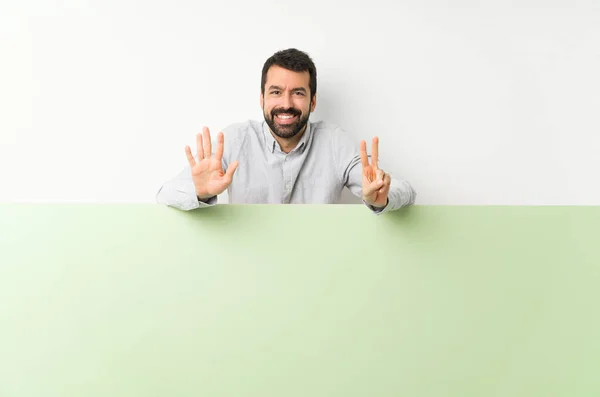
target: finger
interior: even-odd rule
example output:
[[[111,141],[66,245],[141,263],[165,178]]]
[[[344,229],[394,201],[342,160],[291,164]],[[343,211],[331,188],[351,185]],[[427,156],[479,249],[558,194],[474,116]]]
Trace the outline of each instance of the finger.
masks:
[[[369,166],[367,151],[366,146],[366,142],[363,140],[361,140],[360,145],[360,153],[361,161],[363,168]]]
[[[203,145],[203,141],[202,134],[198,133],[196,136],[197,143],[196,141],[197,147],[197,156],[199,161],[203,159],[204,157]]]
[[[186,154],[190,168],[192,168],[194,167],[196,163],[194,158],[191,152],[191,150],[189,146],[186,146],[185,149]]]
[[[378,169],[378,149],[379,139],[377,136],[373,138],[372,143],[372,166],[376,169]]]
[[[203,130],[203,143],[204,143],[203,147],[204,151],[204,155],[206,158],[210,158],[212,154],[212,144],[210,134],[208,127],[204,127]]]
[[[390,186],[391,182],[391,175],[386,173],[383,179],[383,186]]]
[[[225,174],[225,178],[230,182],[231,182],[234,174],[239,164],[239,162],[237,161],[233,161],[228,167]]]
[[[382,188],[383,184],[383,180],[376,180],[363,187],[363,196],[367,196],[368,197],[373,195],[378,189]]]
[[[384,171],[380,169],[376,169],[376,180],[384,180],[385,175],[386,175]]]
[[[218,135],[217,140],[217,145],[215,153],[215,157],[220,163],[222,159],[224,148],[224,136],[222,132],[221,131]]]
[[[379,190],[379,194],[386,195],[387,195],[390,189],[391,183],[391,177],[389,174],[385,174],[385,178],[384,178],[382,186]]]

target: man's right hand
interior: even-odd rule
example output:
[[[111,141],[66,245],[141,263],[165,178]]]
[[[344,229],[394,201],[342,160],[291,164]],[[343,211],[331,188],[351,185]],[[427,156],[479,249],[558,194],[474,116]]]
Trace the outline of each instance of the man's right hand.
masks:
[[[231,184],[234,173],[238,165],[238,161],[232,162],[228,167],[226,172],[223,171],[222,165],[222,161],[224,141],[224,136],[222,132],[218,133],[217,147],[214,155],[212,155],[212,147],[209,128],[203,126],[203,133],[196,136],[197,142],[197,152],[198,162],[192,155],[190,147],[186,145],[185,150],[190,167],[194,185],[198,199],[203,200],[207,199],[222,193]]]

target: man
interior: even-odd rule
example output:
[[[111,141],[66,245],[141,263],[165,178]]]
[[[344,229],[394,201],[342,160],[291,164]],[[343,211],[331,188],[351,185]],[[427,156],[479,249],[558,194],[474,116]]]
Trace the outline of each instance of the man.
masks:
[[[325,203],[338,203],[345,186],[375,213],[379,214],[413,204],[416,194],[407,181],[394,179],[378,167],[378,137],[372,138],[372,156],[367,155],[366,141],[360,141],[360,152],[349,135],[337,127],[323,122],[309,123],[309,116],[316,106],[317,79],[315,65],[307,54],[296,49],[287,49],[276,53],[265,62],[262,73],[260,102],[264,115],[264,122],[252,121],[231,125],[218,135],[214,153],[209,129],[204,126],[202,134],[197,134],[197,159],[193,156],[189,145],[185,149],[189,165],[178,176],[164,184],[157,194],[157,202],[184,210],[189,210],[215,205],[218,195],[227,189],[230,203],[272,203],[276,204]]]

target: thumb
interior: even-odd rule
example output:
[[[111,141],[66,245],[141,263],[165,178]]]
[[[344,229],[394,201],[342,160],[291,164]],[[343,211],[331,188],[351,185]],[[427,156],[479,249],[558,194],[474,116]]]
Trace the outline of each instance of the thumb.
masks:
[[[368,197],[372,196],[376,191],[382,187],[383,183],[382,179],[378,179],[370,183],[365,186],[363,186],[363,196]]]
[[[236,170],[239,164],[239,162],[237,161],[233,161],[228,167],[225,174],[226,179],[231,182],[231,181]]]

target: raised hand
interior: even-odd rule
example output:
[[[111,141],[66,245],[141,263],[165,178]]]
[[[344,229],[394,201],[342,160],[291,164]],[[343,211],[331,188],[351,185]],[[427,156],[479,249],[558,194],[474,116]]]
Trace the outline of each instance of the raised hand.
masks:
[[[382,208],[387,205],[391,179],[390,175],[378,168],[378,151],[379,137],[374,137],[372,141],[372,148],[371,163],[369,163],[367,152],[367,147],[366,143],[363,139],[360,144],[360,154],[363,172],[362,185],[362,193],[363,199],[366,203],[375,207]]]
[[[203,134],[198,133],[196,137],[197,143],[197,153],[198,161],[193,157],[190,147],[186,145],[185,150],[191,170],[192,179],[195,186],[196,194],[199,199],[207,199],[222,193],[231,184],[234,173],[238,165],[238,161],[232,162],[224,173],[222,166],[222,161],[224,142],[224,136],[222,132],[218,133],[217,147],[213,156],[210,132],[207,127],[203,127]]]

